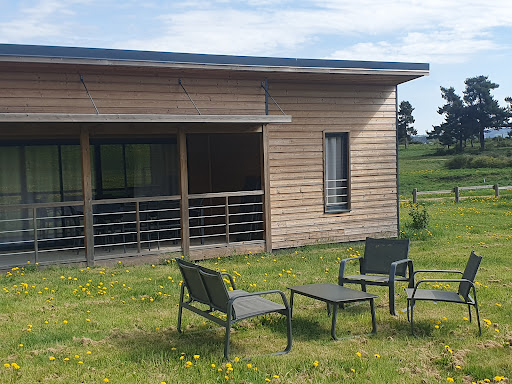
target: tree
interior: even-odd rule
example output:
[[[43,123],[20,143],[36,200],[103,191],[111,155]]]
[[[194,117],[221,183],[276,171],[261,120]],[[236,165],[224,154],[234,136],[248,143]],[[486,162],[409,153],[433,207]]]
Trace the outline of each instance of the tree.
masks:
[[[485,149],[485,138],[484,134],[486,130],[493,129],[499,129],[507,124],[509,113],[506,108],[500,107],[498,103],[491,94],[491,90],[498,88],[498,84],[490,82],[487,76],[480,76],[476,77],[465,79],[466,87],[464,91],[464,100],[466,107],[467,119],[467,123],[470,129],[477,134],[480,142],[481,150]]]
[[[411,136],[417,134],[417,130],[411,125],[416,121],[412,115],[413,108],[409,101],[402,101],[399,106],[398,117],[397,125],[398,137],[399,142],[403,142],[406,149],[408,143],[411,139]]]
[[[441,144],[449,146],[456,143],[458,141],[460,150],[462,150],[464,142],[471,136],[471,132],[466,128],[468,119],[463,101],[455,92],[453,87],[447,88],[441,87],[442,98],[446,100],[446,104],[438,108],[438,113],[445,116],[445,121],[438,126],[434,126],[432,131],[428,133],[429,138],[434,138],[439,140]]]
[[[491,90],[498,88],[498,84],[490,82],[486,76],[477,76],[479,77],[467,78],[465,81],[466,88],[463,92],[463,98],[456,94],[453,87],[447,88],[441,87],[442,97],[446,100],[446,104],[438,109],[438,113],[444,116],[445,120],[441,125],[433,127],[433,131],[428,132],[429,137],[438,139],[443,144],[448,146],[458,142],[460,150],[463,148],[463,144],[466,140],[478,137],[482,151],[485,147],[485,131],[491,129],[499,129],[510,124],[511,112],[511,108],[502,108],[491,94]]]

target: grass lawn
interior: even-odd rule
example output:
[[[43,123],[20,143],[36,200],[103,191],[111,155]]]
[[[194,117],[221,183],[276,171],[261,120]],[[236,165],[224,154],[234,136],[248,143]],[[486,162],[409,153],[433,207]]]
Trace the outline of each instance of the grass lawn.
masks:
[[[400,145],[399,154],[400,184],[400,194],[406,198],[411,198],[412,191],[415,187],[420,191],[431,191],[451,189],[456,186],[467,186],[490,185],[498,184],[502,186],[512,186],[512,168],[449,169],[445,167],[445,163],[455,155],[451,154],[444,154],[441,146],[433,145],[411,145],[406,149]],[[477,156],[481,155],[508,158],[512,157],[512,141],[506,139],[506,143],[510,142],[511,146],[497,147],[498,142],[488,141],[486,151],[481,153],[475,148],[466,148],[464,154],[470,156]],[[486,194],[492,194],[493,190],[489,190]]]
[[[484,257],[478,276],[478,296],[483,324],[483,336],[477,337],[477,325],[464,319],[468,314],[465,305],[418,303],[416,313],[417,337],[412,337],[405,313],[395,317],[389,314],[386,288],[369,287],[369,292],[376,294],[378,334],[370,336],[371,320],[368,302],[339,310],[337,335],[346,339],[335,342],[330,339],[330,322],[324,304],[302,296],[296,296],[293,324],[294,345],[290,353],[283,356],[260,356],[284,348],[286,341],[284,319],[276,315],[245,321],[236,326],[232,338],[232,357],[253,357],[247,361],[233,361],[231,367],[222,359],[223,333],[215,325],[188,311],[184,313],[184,335],[176,332],[177,308],[180,280],[175,261],[164,261],[160,264],[133,266],[118,264],[106,267],[56,267],[39,270],[32,266],[3,273],[0,279],[0,316],[3,336],[0,340],[0,383],[242,383],[439,383],[452,381],[456,383],[495,382],[503,377],[512,378],[512,326],[512,198],[471,198],[456,204],[448,200],[425,203],[431,218],[428,230],[412,231],[407,228],[409,206],[404,202],[401,210],[404,235],[412,239],[410,254],[417,268],[463,269],[472,248]],[[253,291],[276,289],[287,291],[287,286],[319,282],[336,282],[339,260],[363,252],[362,242],[324,246],[314,246],[268,254],[242,255],[202,262],[206,266],[225,270],[235,275],[238,288]],[[405,300],[402,292],[397,303],[399,308],[405,308]]]

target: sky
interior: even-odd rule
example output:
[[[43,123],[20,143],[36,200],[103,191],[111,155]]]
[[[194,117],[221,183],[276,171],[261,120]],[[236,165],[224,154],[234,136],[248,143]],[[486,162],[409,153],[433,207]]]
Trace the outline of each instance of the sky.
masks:
[[[414,106],[415,127],[420,135],[444,120],[436,111],[443,103],[440,88],[453,86],[460,95],[463,91],[465,78],[483,75],[500,86],[492,94],[505,107],[504,98],[512,95],[512,0],[359,0],[355,1],[337,0],[166,0],[0,0],[0,43],[67,46],[255,56],[430,63],[430,75],[398,86],[398,101],[407,100]]]

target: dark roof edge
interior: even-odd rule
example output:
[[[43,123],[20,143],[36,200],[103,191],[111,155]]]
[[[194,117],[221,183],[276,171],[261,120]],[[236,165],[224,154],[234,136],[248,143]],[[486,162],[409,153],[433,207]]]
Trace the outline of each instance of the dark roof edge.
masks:
[[[0,44],[0,57],[67,59],[102,60],[149,63],[220,65],[276,67],[355,69],[413,71],[429,71],[429,63],[423,63],[364,61],[334,60],[326,59],[310,59],[221,55],[164,52],[95,48],[52,46],[5,44]]]

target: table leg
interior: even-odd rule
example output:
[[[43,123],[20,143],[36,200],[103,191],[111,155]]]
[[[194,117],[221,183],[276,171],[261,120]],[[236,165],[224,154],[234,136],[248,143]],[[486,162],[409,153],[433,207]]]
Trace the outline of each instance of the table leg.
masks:
[[[293,318],[293,308],[294,296],[294,292],[292,289],[290,296],[290,318]]]
[[[372,317],[372,332],[370,333],[375,334],[377,331],[377,327],[375,313],[375,309],[374,300],[372,297],[370,300],[371,313]]]
[[[331,331],[331,335],[334,340],[338,340],[338,338],[336,336],[336,326],[337,318],[338,304],[336,303],[333,304],[332,322]]]

